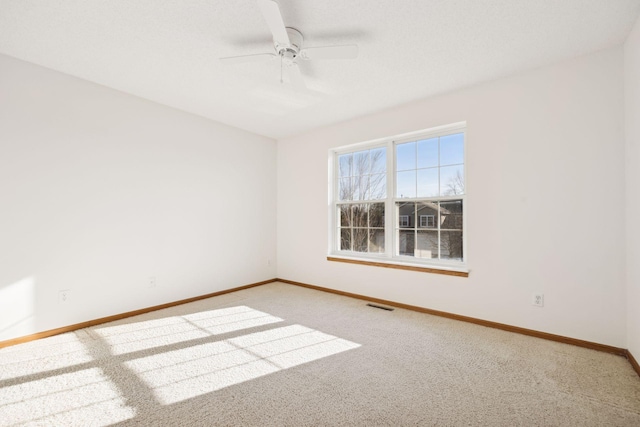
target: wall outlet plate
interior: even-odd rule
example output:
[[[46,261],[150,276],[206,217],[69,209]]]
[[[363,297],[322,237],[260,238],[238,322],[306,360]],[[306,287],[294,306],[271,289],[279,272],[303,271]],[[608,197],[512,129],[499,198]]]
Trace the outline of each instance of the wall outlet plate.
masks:
[[[538,293],[534,293],[532,296],[532,305],[539,307],[543,307],[544,305],[544,294]]]
[[[68,290],[61,290],[59,291],[59,295],[58,302],[62,304],[70,302],[69,301],[70,297],[70,293],[71,291],[67,289]]]

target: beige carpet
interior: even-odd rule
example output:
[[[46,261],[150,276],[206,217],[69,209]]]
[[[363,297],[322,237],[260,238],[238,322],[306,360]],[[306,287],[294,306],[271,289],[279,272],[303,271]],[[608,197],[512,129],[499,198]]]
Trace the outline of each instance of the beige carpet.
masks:
[[[366,306],[367,302],[279,283],[263,286],[0,350],[0,425],[97,426],[101,425],[178,426],[319,426],[323,425],[384,426],[640,426],[640,379],[623,357],[399,309],[386,311]]]

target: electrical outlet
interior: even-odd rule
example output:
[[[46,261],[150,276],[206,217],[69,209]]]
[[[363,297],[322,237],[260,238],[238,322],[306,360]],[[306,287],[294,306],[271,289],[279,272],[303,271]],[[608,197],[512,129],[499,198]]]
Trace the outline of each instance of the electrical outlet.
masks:
[[[156,287],[157,283],[156,282],[156,277],[154,276],[150,277],[149,278],[148,283],[148,287],[151,288]]]
[[[70,298],[70,290],[60,290],[59,293],[59,300],[58,298],[59,303],[68,303]]]
[[[544,305],[544,294],[533,294],[532,297],[532,305],[539,307],[543,307]]]

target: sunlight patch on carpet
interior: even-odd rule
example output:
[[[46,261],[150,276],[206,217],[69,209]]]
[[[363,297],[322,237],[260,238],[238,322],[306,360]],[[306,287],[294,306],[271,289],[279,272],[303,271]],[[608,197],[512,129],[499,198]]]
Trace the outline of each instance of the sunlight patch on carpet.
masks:
[[[213,343],[209,343],[141,358],[126,362],[127,367],[137,374],[152,390],[158,401],[163,404],[171,404],[238,384],[289,368],[360,347],[358,344],[299,325],[292,325],[237,337]]]
[[[0,353],[0,380],[5,380],[22,376],[35,374],[68,367],[92,361],[93,357],[89,353],[87,349],[75,334],[66,334],[51,338],[46,341],[35,341],[19,347],[14,351],[9,347]]]
[[[266,325],[283,321],[283,319],[243,306],[212,310],[179,316],[175,316],[139,322],[99,328],[94,331],[110,346],[111,354],[117,355],[150,349],[237,331],[254,327]]]
[[[113,383],[106,377],[100,368],[92,368],[0,388],[0,426],[8,426],[26,423],[33,425],[83,425],[87,420],[91,420],[93,425],[107,425],[133,418],[136,413],[135,409],[127,407],[124,400]]]

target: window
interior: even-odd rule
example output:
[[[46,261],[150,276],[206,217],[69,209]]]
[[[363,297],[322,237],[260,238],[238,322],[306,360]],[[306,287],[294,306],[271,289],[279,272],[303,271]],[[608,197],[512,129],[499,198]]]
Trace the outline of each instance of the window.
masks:
[[[435,225],[435,215],[420,215],[420,227],[426,227],[433,228]]]
[[[343,251],[367,253],[385,253],[385,205],[384,201],[387,197],[386,183],[387,179],[386,148],[382,147],[337,155],[338,177],[338,199],[336,203],[340,241],[338,250]]]
[[[465,132],[464,123],[453,125],[331,151],[332,176],[332,193],[330,235],[330,254],[338,257],[395,264],[415,265],[444,270],[466,271],[465,207]]]

